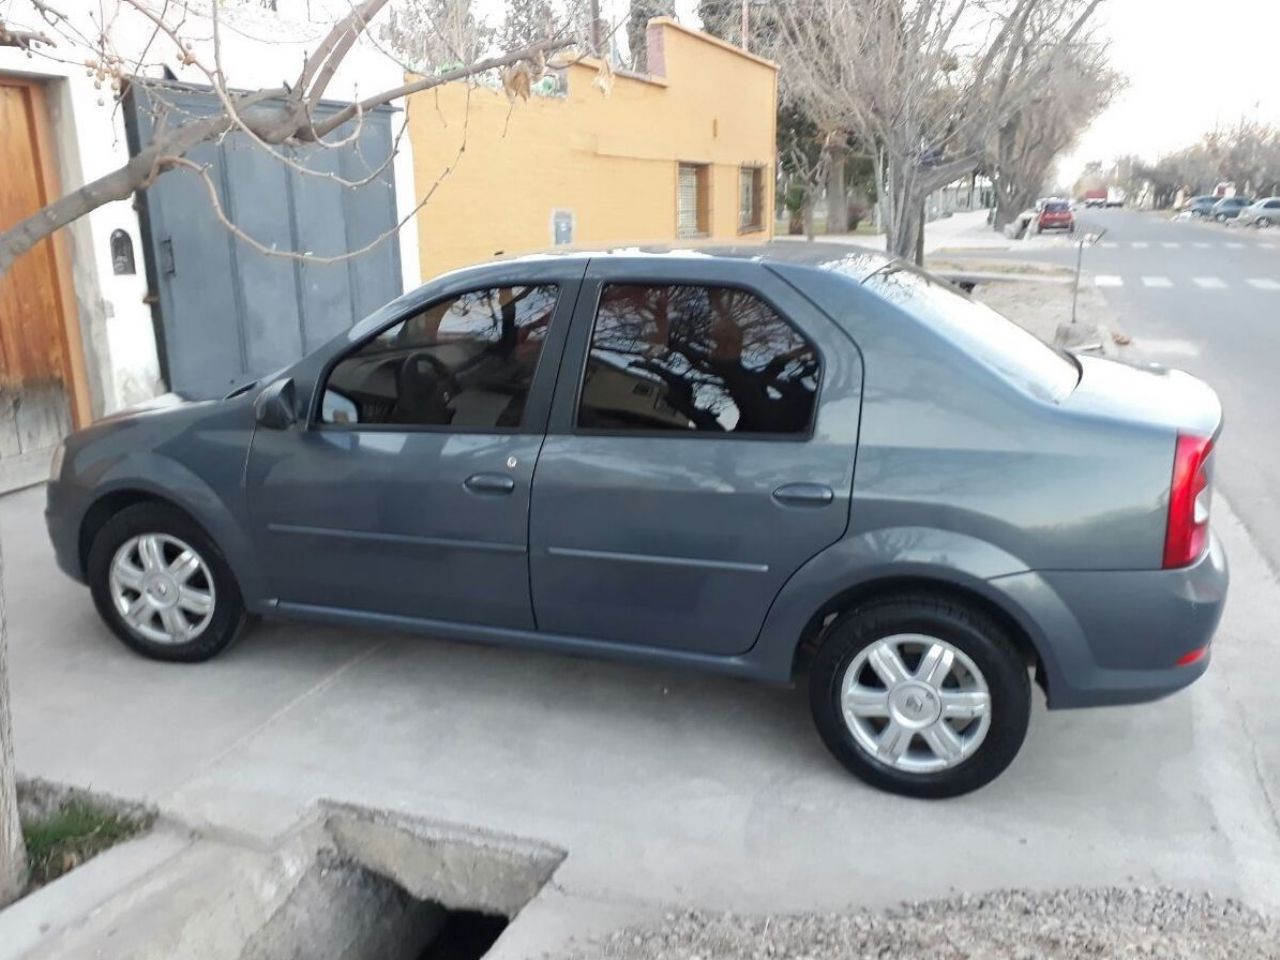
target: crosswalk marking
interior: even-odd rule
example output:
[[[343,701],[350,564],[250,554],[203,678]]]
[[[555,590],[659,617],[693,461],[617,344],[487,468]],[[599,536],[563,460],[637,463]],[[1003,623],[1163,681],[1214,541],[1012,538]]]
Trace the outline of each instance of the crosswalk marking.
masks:
[[[1280,290],[1280,283],[1274,280],[1266,278],[1249,278],[1245,281],[1250,285],[1258,289],[1265,290]]]
[[[1193,279],[1195,284],[1200,287],[1206,289],[1221,289],[1226,287],[1226,284],[1220,279],[1216,277],[1197,277]]]
[[[1145,287],[1152,288],[1163,288],[1173,286],[1167,277],[1161,276],[1142,276],[1142,282]]]
[[[1223,245],[1231,249],[1243,249],[1245,245],[1243,243],[1235,242],[1228,242]]]
[[[1103,242],[1099,245],[1104,248],[1113,249],[1118,248],[1119,244],[1115,242]]]
[[[1170,242],[1166,241],[1161,243],[1162,247],[1167,248],[1176,248],[1180,247],[1180,242]]]
[[[1096,275],[1094,279],[1095,286],[1102,287],[1119,287],[1123,286],[1123,281],[1120,276],[1110,275]]]
[[[1204,249],[1210,248],[1211,244],[1207,242],[1200,241],[1198,242],[1193,242],[1191,245],[1197,248]]]
[[[1144,248],[1148,247],[1148,242],[1144,241],[1133,241],[1130,245],[1134,248]]]

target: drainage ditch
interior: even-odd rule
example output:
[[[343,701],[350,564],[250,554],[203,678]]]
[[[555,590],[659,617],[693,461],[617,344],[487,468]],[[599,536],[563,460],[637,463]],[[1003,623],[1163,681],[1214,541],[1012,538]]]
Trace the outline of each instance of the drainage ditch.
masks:
[[[249,925],[242,910],[227,920],[244,933],[236,960],[477,960],[485,955],[524,906],[538,893],[564,857],[562,851],[539,844],[469,829],[348,806],[324,806],[318,815],[284,840],[274,853],[272,873],[254,878],[259,910]]]

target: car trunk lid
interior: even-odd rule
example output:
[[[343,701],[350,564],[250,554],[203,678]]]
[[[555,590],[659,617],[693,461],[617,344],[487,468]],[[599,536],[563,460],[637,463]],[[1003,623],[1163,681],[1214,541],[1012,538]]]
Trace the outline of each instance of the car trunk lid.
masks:
[[[1078,412],[1166,426],[1177,432],[1212,438],[1219,431],[1222,420],[1221,404],[1214,390],[1201,380],[1182,371],[1155,364],[1139,364],[1081,355],[1077,357],[1082,372],[1076,389],[1061,402],[1064,407]]]

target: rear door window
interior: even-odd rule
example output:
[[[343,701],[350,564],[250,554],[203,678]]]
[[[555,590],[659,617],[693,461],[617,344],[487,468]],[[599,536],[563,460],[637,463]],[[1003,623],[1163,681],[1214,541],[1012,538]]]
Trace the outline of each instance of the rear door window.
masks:
[[[601,291],[576,419],[579,429],[608,431],[655,431],[718,435],[808,436],[814,416],[820,375],[819,351],[797,329],[759,296],[738,288],[696,285],[605,284]]]

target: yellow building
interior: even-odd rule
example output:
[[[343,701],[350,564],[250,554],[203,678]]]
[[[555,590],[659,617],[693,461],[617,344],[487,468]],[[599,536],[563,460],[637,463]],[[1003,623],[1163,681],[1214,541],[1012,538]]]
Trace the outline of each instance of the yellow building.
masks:
[[[450,85],[411,96],[408,107],[417,196],[435,190],[417,217],[423,279],[463,265],[558,246],[588,248],[620,244],[762,242],[772,236],[776,99],[776,65],[665,17],[649,22],[647,33],[649,75],[617,71],[607,95],[597,83],[599,64],[589,60],[560,67],[528,101],[510,104],[501,90]]]

